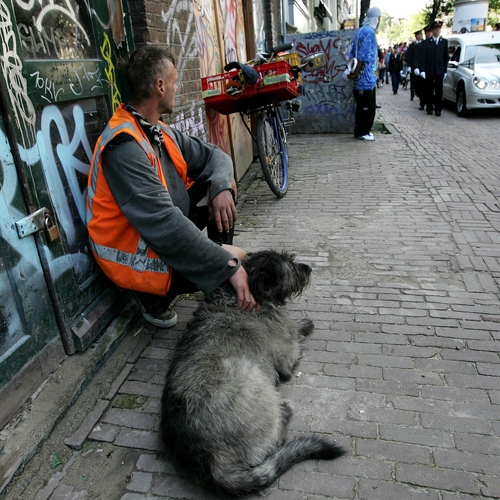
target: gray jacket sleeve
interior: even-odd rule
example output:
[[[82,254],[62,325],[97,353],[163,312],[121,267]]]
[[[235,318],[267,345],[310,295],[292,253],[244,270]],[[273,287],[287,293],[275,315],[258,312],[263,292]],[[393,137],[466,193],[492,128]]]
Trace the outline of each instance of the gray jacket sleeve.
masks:
[[[202,292],[209,293],[231,277],[239,266],[232,267],[227,264],[233,258],[232,254],[213,242],[190,221],[173,203],[168,192],[161,183],[144,151],[134,140],[114,145],[109,144],[103,153],[103,172],[112,194],[124,215],[147,243],[163,261],[197,285]],[[194,167],[193,175],[205,175]],[[188,156],[187,161],[194,160]],[[193,156],[196,148],[193,148]]]
[[[213,199],[220,192],[227,189],[231,190],[233,175],[233,166],[231,158],[218,147],[182,133],[175,129],[169,128],[174,135],[179,148],[183,155],[188,167],[188,175],[196,180],[204,181],[210,188],[210,199]]]

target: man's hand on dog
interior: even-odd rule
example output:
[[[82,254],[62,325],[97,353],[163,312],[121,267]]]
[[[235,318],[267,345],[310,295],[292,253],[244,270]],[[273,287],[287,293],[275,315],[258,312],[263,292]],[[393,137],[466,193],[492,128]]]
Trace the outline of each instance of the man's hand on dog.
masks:
[[[225,190],[216,195],[209,205],[209,211],[210,217],[214,219],[216,224],[217,230],[220,232],[228,232],[233,226],[237,219],[237,213],[232,194],[230,190]]]
[[[229,280],[230,284],[232,285],[235,290],[237,294],[237,306],[243,310],[247,312],[252,312],[254,309],[258,312],[260,309],[260,305],[256,301],[251,292],[248,285],[248,276],[244,268],[240,266],[233,276]]]
[[[230,283],[237,293],[237,304],[242,310],[250,312],[255,309],[258,313],[260,309],[260,304],[257,303],[250,290],[248,284],[248,276],[244,268],[241,266],[229,280]],[[222,246],[236,258],[241,260],[246,256],[246,252],[242,248],[232,245],[223,244]],[[236,265],[236,261],[234,260],[229,262],[229,265]]]

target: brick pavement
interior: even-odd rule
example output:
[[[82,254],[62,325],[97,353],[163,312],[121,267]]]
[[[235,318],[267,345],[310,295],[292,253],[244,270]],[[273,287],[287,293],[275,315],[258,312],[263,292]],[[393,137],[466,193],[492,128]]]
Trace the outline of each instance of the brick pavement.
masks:
[[[314,269],[312,286],[289,308],[293,316],[313,318],[317,329],[307,343],[295,379],[281,389],[294,408],[289,435],[310,431],[331,435],[351,453],[335,462],[304,462],[294,467],[269,491],[269,500],[359,499],[364,500],[450,500],[500,497],[500,181],[499,115],[460,119],[446,107],[441,117],[426,116],[403,90],[396,97],[387,86],[379,91],[377,120],[391,126],[391,135],[378,135],[375,143],[359,142],[346,135],[294,136],[290,137],[291,181],[288,195],[279,201],[271,194],[255,164],[242,184],[236,243],[251,251],[270,247],[295,251],[299,260],[310,263]],[[178,499],[204,500],[214,498],[185,480],[171,466],[156,459],[159,401],[169,351],[196,304],[194,299],[177,302],[180,323],[173,330],[144,330],[150,341],[124,369],[108,398],[109,403],[88,439],[141,451],[121,500]],[[64,479],[50,498],[64,498]]]

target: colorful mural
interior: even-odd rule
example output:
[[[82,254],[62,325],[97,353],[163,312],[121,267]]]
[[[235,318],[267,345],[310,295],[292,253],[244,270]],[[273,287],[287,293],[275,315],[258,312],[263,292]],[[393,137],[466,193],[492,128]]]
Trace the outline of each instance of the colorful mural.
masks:
[[[285,41],[293,43],[293,50],[298,53],[301,58],[318,51],[326,52],[328,64],[320,70],[310,73],[303,73],[304,91],[305,95],[301,97],[302,103],[302,109],[294,115],[296,121],[291,130],[292,133],[351,133],[353,128],[355,111],[355,104],[352,92],[352,83],[344,81],[342,74],[349,59],[348,55],[355,31],[349,30],[287,35]]]

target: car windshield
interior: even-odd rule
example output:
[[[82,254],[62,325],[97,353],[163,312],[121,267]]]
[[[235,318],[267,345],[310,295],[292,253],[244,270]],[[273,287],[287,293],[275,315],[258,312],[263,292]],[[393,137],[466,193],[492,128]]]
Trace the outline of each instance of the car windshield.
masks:
[[[478,45],[467,46],[464,60],[468,60],[476,56],[476,64],[499,63],[500,61],[500,43],[494,43],[490,44]]]

